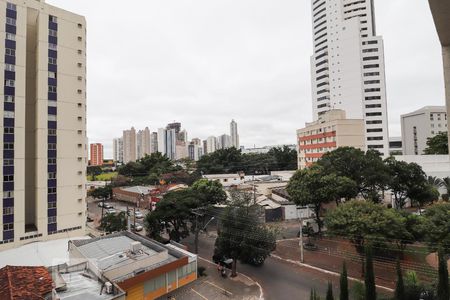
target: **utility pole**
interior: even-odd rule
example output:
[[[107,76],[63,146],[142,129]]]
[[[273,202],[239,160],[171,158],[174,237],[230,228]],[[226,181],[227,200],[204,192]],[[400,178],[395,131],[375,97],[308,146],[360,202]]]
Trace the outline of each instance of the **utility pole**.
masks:
[[[195,226],[194,241],[195,249],[194,253],[197,254],[198,254],[198,243],[200,230],[198,222],[198,218],[199,216],[203,217],[204,215],[204,214],[197,211],[203,208],[196,208],[198,209],[193,209],[192,212],[195,216]]]
[[[304,254],[303,237],[303,219],[299,214],[299,209],[297,206],[297,213],[299,220],[300,225],[299,227],[300,231],[299,233],[300,241],[299,239],[300,253],[300,262],[303,263],[304,263]]]

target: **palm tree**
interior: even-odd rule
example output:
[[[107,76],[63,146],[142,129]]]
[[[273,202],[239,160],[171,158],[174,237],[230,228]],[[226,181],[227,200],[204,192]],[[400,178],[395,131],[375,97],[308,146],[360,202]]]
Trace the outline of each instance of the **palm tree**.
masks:
[[[445,177],[447,178],[442,179],[442,184],[441,186],[445,188],[447,192],[447,194],[450,194],[450,177]]]
[[[428,176],[428,180],[427,178],[429,184],[434,187],[438,190],[442,187],[444,186],[444,180],[441,179],[435,176]],[[450,181],[450,178],[449,179]]]

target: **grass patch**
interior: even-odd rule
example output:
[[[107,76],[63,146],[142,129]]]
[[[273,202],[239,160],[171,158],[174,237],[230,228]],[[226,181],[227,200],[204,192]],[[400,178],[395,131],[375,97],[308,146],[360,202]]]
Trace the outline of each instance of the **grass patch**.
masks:
[[[99,175],[96,176],[96,181],[110,181],[112,178],[117,176],[118,174],[118,172],[112,172],[108,173],[103,173]],[[92,181],[92,176],[87,176],[87,180]]]

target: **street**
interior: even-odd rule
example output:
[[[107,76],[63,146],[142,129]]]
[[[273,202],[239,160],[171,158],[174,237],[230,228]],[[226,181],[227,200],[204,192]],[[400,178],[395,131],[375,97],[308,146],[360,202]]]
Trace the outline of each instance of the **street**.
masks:
[[[268,257],[262,267],[256,267],[249,265],[242,264],[238,262],[237,271],[250,277],[255,280],[263,287],[264,299],[268,300],[289,299],[308,299],[309,297],[311,288],[315,288],[321,295],[325,295],[328,280],[333,280],[335,295],[338,292],[337,287],[338,278],[315,271],[309,269],[301,268],[274,258]],[[201,234],[199,240],[199,255],[206,259],[211,260],[213,252],[215,237]],[[190,249],[194,249],[193,237],[191,236],[183,240],[183,244],[187,245]]]

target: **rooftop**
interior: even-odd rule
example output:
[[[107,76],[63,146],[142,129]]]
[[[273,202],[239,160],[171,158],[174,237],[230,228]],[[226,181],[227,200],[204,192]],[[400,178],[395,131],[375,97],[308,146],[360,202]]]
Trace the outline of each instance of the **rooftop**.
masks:
[[[38,300],[42,299],[53,291],[53,283],[51,275],[45,267],[34,267],[12,266],[6,266],[0,270],[0,291],[1,299],[9,299],[13,300],[17,299]]]
[[[425,106],[421,108],[412,112],[402,115],[402,117],[407,116],[409,116],[423,113],[428,112],[441,112],[446,113],[446,107],[444,106]]]
[[[126,187],[120,188],[121,190],[134,193],[142,194],[147,194],[152,193],[150,192],[156,188],[155,186],[134,186],[132,187]]]
[[[57,296],[62,300],[107,300],[115,298],[118,295],[112,295],[105,293],[105,290],[101,295],[102,283],[96,278],[92,278],[86,275],[84,271],[65,273],[60,274],[66,285],[66,289],[62,291],[57,291]]]

